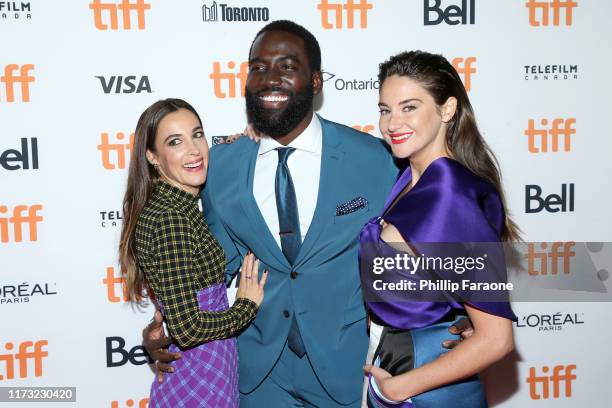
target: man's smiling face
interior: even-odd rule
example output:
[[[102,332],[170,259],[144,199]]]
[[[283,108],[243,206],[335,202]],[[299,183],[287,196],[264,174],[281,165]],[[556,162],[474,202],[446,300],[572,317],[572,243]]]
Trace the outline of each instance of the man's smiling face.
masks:
[[[249,122],[260,132],[274,138],[286,135],[294,129],[307,115],[311,111],[313,98],[315,92],[311,70],[303,39],[291,33],[282,31],[269,31],[261,34],[254,42],[249,59],[249,72],[246,84],[246,103]]]

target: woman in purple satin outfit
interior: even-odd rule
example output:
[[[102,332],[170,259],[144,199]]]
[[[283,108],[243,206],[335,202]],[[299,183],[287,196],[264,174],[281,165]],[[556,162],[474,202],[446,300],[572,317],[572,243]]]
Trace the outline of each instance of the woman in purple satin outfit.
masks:
[[[369,407],[487,407],[487,402],[477,374],[513,349],[512,321],[517,319],[509,305],[505,289],[485,294],[470,287],[457,291],[448,287],[400,292],[380,289],[381,278],[395,284],[416,285],[423,280],[439,283],[459,282],[469,276],[472,283],[495,284],[505,281],[505,267],[501,242],[519,239],[518,229],[506,213],[499,169],[493,154],[484,141],[476,125],[473,111],[461,79],[450,63],[442,56],[419,51],[400,53],[380,65],[380,131],[397,158],[409,158],[410,165],[399,178],[380,216],[372,219],[363,229],[360,236],[360,255],[362,286],[371,321],[371,337],[366,368],[368,390],[364,403]],[[472,255],[479,244],[490,253],[486,267],[474,273],[462,275],[458,268],[446,272],[422,268],[407,274],[398,263],[385,265],[384,271],[372,269],[376,259],[389,259],[407,253],[413,258],[428,255]],[[474,334],[449,352],[438,346],[447,335],[446,330],[457,317],[468,314],[474,327]]]

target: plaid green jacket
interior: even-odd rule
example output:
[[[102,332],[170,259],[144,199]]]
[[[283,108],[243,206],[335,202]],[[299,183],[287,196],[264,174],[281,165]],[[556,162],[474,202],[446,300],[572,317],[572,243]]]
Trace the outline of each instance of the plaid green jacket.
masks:
[[[180,347],[192,347],[204,342],[233,336],[253,320],[257,310],[256,304],[250,300],[242,298],[236,300],[233,306],[228,309],[216,312],[200,310],[197,295],[199,290],[224,282],[225,272],[225,254],[220,245],[210,232],[203,214],[198,207],[198,197],[162,181],[158,181],[150,198],[139,217],[135,231],[135,249],[138,263],[157,299],[161,301],[169,332]]]

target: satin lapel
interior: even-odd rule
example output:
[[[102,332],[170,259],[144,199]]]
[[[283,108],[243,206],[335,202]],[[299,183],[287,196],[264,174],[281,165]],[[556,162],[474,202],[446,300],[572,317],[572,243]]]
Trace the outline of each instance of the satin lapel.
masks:
[[[334,199],[335,194],[334,187],[342,183],[342,175],[344,170],[342,167],[342,162],[344,158],[344,152],[339,149],[340,140],[333,126],[326,124],[324,120],[321,120],[323,136],[320,178],[317,201],[313,218],[295,263],[295,268],[299,267],[313,249],[320,235],[324,230],[326,226],[332,224],[335,213],[335,207],[336,203]]]
[[[253,252],[261,261],[278,270],[285,270],[290,269],[290,265],[276,242],[263,217],[255,200],[253,192],[254,171],[258,152],[258,144],[256,144],[250,149],[240,159],[249,164],[248,166],[238,166],[240,169],[238,176],[239,193],[238,197],[243,208],[247,216],[247,222],[250,227],[252,240],[245,242]],[[277,265],[275,265],[269,260],[273,258]]]
[[[408,166],[403,173],[399,178],[394,185],[380,215],[385,215],[390,206],[394,201],[399,194],[401,193],[411,180],[411,170]]]

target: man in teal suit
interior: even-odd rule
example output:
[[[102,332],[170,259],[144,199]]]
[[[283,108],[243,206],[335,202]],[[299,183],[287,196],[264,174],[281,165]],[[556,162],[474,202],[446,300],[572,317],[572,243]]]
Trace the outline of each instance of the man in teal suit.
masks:
[[[235,275],[245,254],[250,250],[269,271],[264,302],[251,326],[238,337],[241,407],[360,407],[363,382],[363,370],[368,343],[364,304],[360,286],[357,249],[359,231],[368,219],[379,214],[399,171],[381,140],[343,125],[323,119],[313,112],[312,97],[322,91],[320,48],[314,36],[303,27],[288,21],[277,21],[266,25],[256,36],[249,53],[249,72],[246,87],[246,100],[249,122],[264,136],[259,144],[246,138],[211,149],[207,183],[202,195],[207,222],[226,252],[229,280]],[[169,361],[169,357],[160,353],[145,336],[145,345],[154,358]]]
[[[359,231],[364,224],[381,209],[399,172],[380,140],[345,126],[325,120],[313,114],[312,99],[322,88],[319,47],[312,34],[294,23],[276,22],[268,25],[256,36],[250,52],[246,94],[247,108],[250,123],[265,136],[260,145],[241,137],[236,143],[215,147],[211,152],[208,183],[203,194],[207,222],[226,252],[229,272],[237,271],[242,257],[251,250],[269,270],[265,299],[252,325],[238,337],[241,402],[242,407],[337,406],[359,406],[363,381],[362,370],[368,343],[364,308],[359,279],[357,249]],[[285,254],[275,227],[279,211],[269,210],[267,204],[278,201],[274,187],[278,161],[276,149],[284,146],[296,149],[288,158],[288,164],[297,195],[301,242],[294,259]],[[291,349],[291,331],[296,331],[304,349],[296,351]]]

